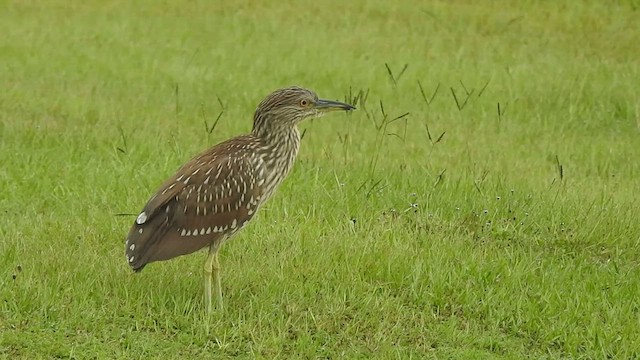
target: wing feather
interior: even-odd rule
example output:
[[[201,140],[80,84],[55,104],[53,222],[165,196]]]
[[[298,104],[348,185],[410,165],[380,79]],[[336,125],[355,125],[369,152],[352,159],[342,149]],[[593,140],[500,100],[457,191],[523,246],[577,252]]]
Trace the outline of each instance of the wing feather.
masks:
[[[213,155],[219,146],[207,153],[203,153],[180,168],[176,174],[166,181],[148,202],[130,229],[126,243],[126,259],[135,271],[139,271],[149,262],[165,260],[197,251],[215,241],[221,241],[232,235],[245,225],[255,214],[261,202],[263,194],[262,187],[257,185],[263,183],[266,172],[260,168],[265,166],[264,162],[249,150],[228,152],[217,156]]]

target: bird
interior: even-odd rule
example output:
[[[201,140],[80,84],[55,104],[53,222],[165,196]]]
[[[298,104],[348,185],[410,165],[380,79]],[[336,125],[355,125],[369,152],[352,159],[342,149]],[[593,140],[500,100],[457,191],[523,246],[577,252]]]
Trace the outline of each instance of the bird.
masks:
[[[248,134],[238,136],[214,145],[181,166],[174,175],[167,179],[150,198],[131,226],[125,241],[125,254],[127,262],[134,272],[140,272],[147,264],[193,253],[208,246],[208,253],[204,265],[204,296],[208,314],[212,312],[212,282],[214,287],[217,308],[222,311],[221,269],[218,254],[222,245],[248,224],[264,203],[268,200],[291,171],[300,147],[301,136],[297,126],[302,120],[321,116],[330,111],[350,111],[356,108],[346,103],[318,98],[315,92],[298,86],[291,86],[273,91],[260,102],[254,113],[252,131]]]

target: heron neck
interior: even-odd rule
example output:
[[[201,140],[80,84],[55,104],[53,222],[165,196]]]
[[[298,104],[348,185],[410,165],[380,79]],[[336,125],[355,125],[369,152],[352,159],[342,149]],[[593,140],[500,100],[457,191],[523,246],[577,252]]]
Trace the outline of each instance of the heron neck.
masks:
[[[300,133],[296,126],[273,126],[266,130],[262,131],[254,128],[252,135],[258,137],[265,151],[263,153],[266,162],[274,167],[272,169],[282,170],[285,176],[288,173],[298,153],[300,144]]]

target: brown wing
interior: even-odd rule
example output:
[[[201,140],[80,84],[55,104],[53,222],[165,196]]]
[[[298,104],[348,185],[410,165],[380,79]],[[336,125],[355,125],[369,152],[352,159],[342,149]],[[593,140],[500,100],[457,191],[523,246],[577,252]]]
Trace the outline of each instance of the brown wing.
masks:
[[[146,205],[131,228],[126,241],[126,259],[135,271],[140,271],[147,263],[169,259],[194,252],[210,244],[232,235],[249,221],[257,210],[263,196],[262,185],[265,181],[266,173],[262,159],[249,150],[222,148],[218,146],[210,151],[202,154],[183,166],[173,177],[166,181]],[[235,151],[220,151],[222,149]]]

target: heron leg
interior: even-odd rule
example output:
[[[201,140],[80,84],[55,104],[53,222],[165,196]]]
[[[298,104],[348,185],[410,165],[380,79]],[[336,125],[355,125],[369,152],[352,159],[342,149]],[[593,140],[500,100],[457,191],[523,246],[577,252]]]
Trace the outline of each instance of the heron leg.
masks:
[[[217,300],[217,304],[218,310],[223,311],[223,301],[221,285],[221,268],[219,262],[218,256],[218,252],[216,251],[214,256],[212,268],[213,272],[213,278],[215,289]]]
[[[216,296],[217,298],[217,306],[219,310],[223,310],[220,272],[220,268],[218,256],[219,244],[213,243],[210,246],[208,256],[205,262],[204,268],[205,294],[205,301],[207,308],[207,312],[211,314],[212,308],[212,280],[214,283]]]

